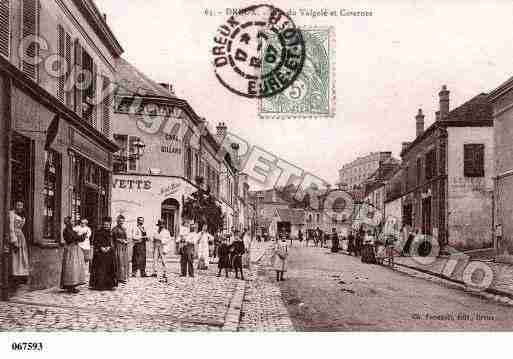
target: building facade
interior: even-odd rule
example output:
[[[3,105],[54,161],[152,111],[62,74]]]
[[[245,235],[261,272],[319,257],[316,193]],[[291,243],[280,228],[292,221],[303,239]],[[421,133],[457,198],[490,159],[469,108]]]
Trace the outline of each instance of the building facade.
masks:
[[[492,244],[491,232],[492,224],[492,197],[494,165],[493,122],[491,116],[491,107],[487,94],[480,94],[454,110],[449,111],[449,90],[444,86],[440,92],[440,109],[433,124],[424,131],[424,115],[420,109],[416,117],[416,137],[413,142],[405,144],[401,153],[403,170],[402,203],[402,222],[421,232],[437,239],[441,246],[448,245],[459,250],[467,250],[487,248]]]
[[[225,226],[229,226],[233,218],[233,180],[234,171],[229,154],[220,151],[220,145],[209,130],[205,119],[199,117],[185,100],[176,97],[169,89],[153,81],[121,57],[117,64],[115,111],[112,125],[113,137],[121,149],[115,156],[112,197],[112,212],[114,216],[122,214],[126,217],[128,226],[135,224],[136,217],[143,216],[149,228],[155,225],[158,219],[163,219],[172,236],[177,237],[181,223],[183,202],[198,189],[208,190],[217,200],[225,215]]]
[[[0,164],[6,176],[1,188],[2,200],[1,215],[7,219],[7,212],[16,201],[23,201],[25,209],[26,224],[23,229],[28,242],[30,267],[28,285],[33,288],[51,287],[59,283],[62,259],[62,238],[63,220],[66,215],[76,219],[85,217],[96,218],[109,214],[112,176],[112,154],[119,149],[112,140],[110,129],[111,113],[111,87],[115,74],[115,62],[123,50],[107,25],[104,17],[90,0],[62,0],[54,1],[23,0],[19,1],[2,1],[0,5],[0,88],[1,126]],[[8,224],[4,220],[0,238],[4,239],[2,254],[2,297],[7,298],[7,280],[9,273],[7,245],[5,241]]]
[[[513,131],[513,77],[491,92],[490,97],[493,107],[494,132],[495,160],[494,212],[494,226],[500,225],[502,228],[502,238],[496,239],[494,243],[496,251],[496,256],[498,261],[513,263],[513,221],[510,220],[513,218],[513,143],[512,139]]]
[[[359,187],[363,185],[365,181],[377,171],[381,164],[391,162],[397,163],[397,160],[393,158],[391,152],[373,152],[368,155],[360,157],[349,163],[342,166],[342,167],[339,171],[339,184],[343,186],[346,189],[351,190]]]

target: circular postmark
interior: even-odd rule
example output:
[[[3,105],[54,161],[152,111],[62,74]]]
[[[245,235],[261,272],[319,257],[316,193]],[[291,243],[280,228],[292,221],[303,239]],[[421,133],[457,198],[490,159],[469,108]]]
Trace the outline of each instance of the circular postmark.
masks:
[[[305,43],[301,32],[286,13],[272,5],[255,5],[241,10],[235,15],[229,17],[227,21],[218,28],[212,49],[213,61],[216,76],[222,85],[231,91],[239,95],[250,98],[257,98],[270,97],[287,89],[296,79],[302,70],[306,55]]]

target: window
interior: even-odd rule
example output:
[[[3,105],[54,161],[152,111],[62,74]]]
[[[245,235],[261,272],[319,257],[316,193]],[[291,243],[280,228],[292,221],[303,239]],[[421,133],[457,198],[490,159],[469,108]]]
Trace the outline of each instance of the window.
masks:
[[[38,81],[38,69],[33,60],[39,56],[39,44],[35,41],[30,41],[32,37],[39,35],[39,11],[40,7],[39,0],[22,0],[22,38],[27,40],[29,45],[24,50],[23,58],[21,62],[21,68],[24,73],[36,82]]]
[[[416,161],[416,176],[417,184],[420,184],[422,181],[422,160],[419,156]]]
[[[484,144],[464,144],[464,177],[484,177]]]
[[[74,45],[74,52],[75,66],[77,70],[76,86],[74,86],[75,92],[75,112],[91,125],[96,128],[97,124],[96,90],[97,67],[92,58],[85,50],[76,38]],[[86,84],[88,85],[85,89],[82,84]]]
[[[60,101],[71,107],[72,103],[72,94],[70,90],[66,91],[66,86],[69,82],[69,77],[71,73],[72,64],[71,60],[72,48],[72,43],[70,34],[65,31],[63,26],[59,24],[57,28],[58,34],[58,50],[60,58],[64,60],[65,66],[60,65],[60,76],[58,80],[58,85],[57,96]]]
[[[102,76],[103,86],[102,84],[103,92],[101,95],[103,97],[102,108],[102,120],[103,118],[102,126],[102,131],[105,136],[110,137],[111,126],[110,119],[112,99],[111,98],[111,82],[110,78],[106,76]]]
[[[0,3],[0,54],[8,58],[10,54],[10,29],[11,31],[10,22],[10,0],[2,0]]]
[[[425,174],[426,180],[429,180],[436,176],[436,153],[434,149],[429,151],[426,155],[425,164]]]
[[[59,190],[60,168],[60,158],[58,153],[52,150],[45,151],[45,159],[44,182],[43,197],[44,201],[43,214],[43,238],[53,238],[56,242],[59,238],[59,222],[60,224],[58,208],[59,210],[59,195],[58,197]]]
[[[192,170],[193,166],[192,162],[193,160],[192,155],[192,151],[191,147],[188,146],[185,151],[184,165],[185,169],[185,177],[190,180],[191,180],[192,176]]]
[[[115,134],[114,139],[120,148],[120,151],[117,152],[115,156],[114,167],[114,172],[120,172],[137,171],[138,158],[137,157],[138,153],[135,144],[136,142],[140,141],[140,138],[136,136],[129,136],[125,135]]]

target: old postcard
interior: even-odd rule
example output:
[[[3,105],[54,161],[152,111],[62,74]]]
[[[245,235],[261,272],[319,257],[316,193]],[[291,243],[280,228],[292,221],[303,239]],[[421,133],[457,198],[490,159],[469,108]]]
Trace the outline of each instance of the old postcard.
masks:
[[[509,331],[513,329],[513,67],[512,2],[447,2],[419,1],[359,2],[283,0],[263,4],[243,1],[0,0],[0,332],[198,332]],[[10,352],[45,351],[44,341],[9,341]]]

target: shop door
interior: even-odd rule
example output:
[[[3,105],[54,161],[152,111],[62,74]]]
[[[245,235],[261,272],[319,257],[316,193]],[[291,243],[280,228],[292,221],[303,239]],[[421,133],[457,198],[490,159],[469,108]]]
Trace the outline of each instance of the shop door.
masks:
[[[85,188],[85,193],[83,210],[84,212],[81,218],[87,219],[89,223],[89,227],[95,229],[99,226],[99,200],[98,189],[92,186],[86,185]]]
[[[169,198],[162,202],[161,209],[161,218],[165,223],[166,228],[170,231],[171,236],[175,236],[175,217],[178,212],[179,206],[178,201],[172,198]]]
[[[31,242],[32,238],[32,227],[33,219],[31,214],[33,213],[32,208],[32,170],[33,166],[32,157],[33,152],[31,141],[25,137],[15,133],[12,138],[11,155],[11,208],[13,208],[15,202],[22,201],[24,204],[26,223],[24,229],[24,233],[28,241]]]

